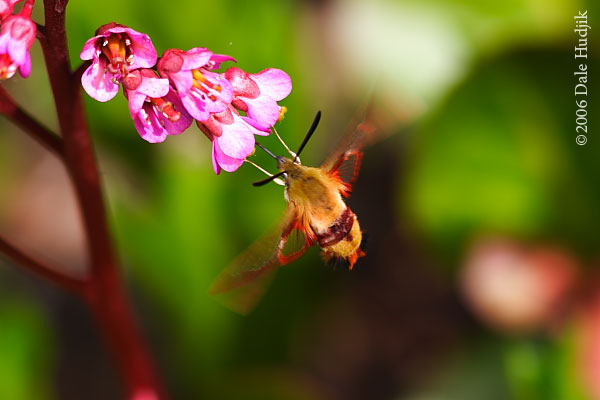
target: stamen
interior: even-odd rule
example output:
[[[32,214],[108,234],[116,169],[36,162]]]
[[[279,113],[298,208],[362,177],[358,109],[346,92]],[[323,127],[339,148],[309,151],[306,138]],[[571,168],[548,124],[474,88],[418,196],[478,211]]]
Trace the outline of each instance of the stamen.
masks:
[[[127,51],[128,47],[127,43],[129,39],[124,38],[121,34],[116,34],[114,33],[104,40],[101,50],[102,52],[110,62],[108,69],[113,73],[121,72],[122,75],[126,75],[128,64],[132,62],[132,55],[127,56]]]
[[[287,107],[283,106],[281,106],[279,110],[279,116],[277,120],[277,122],[281,122],[284,118],[285,114],[287,111]]]
[[[193,85],[199,89],[206,91],[202,86],[203,85],[207,88],[221,92],[222,90],[221,86],[217,84],[216,85],[209,81],[204,75],[201,71],[200,69],[196,69],[191,72],[193,73],[192,74],[194,79]]]
[[[172,122],[175,122],[179,120],[181,116],[181,113],[176,111],[173,106],[172,102],[167,101],[163,98],[150,98],[150,101],[157,109],[161,113]]]
[[[151,120],[150,122],[149,116],[146,111],[142,108],[139,113],[141,118],[146,125],[151,125]]]
[[[248,162],[262,172],[269,176],[273,176],[274,175],[270,173],[252,161],[248,160],[249,159],[244,159],[244,162]],[[285,186],[285,184],[280,178],[276,178],[272,181],[281,186]]]
[[[205,81],[206,79],[201,72],[197,69],[193,70],[192,69],[192,74],[194,79],[201,82]]]

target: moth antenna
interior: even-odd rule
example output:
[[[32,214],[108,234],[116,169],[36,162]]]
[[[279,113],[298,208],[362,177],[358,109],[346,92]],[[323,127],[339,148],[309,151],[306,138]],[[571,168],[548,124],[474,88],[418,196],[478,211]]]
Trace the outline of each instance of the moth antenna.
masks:
[[[321,111],[319,110],[316,115],[311,126],[310,127],[301,144],[293,160],[294,164],[298,158],[299,155],[315,131],[317,127],[320,120],[321,115]]]
[[[297,157],[296,153],[292,152],[280,136],[274,126],[273,125],[272,129],[278,139],[283,146],[292,157],[292,158],[296,158]],[[299,158],[298,159],[299,161]]]
[[[274,175],[272,175],[267,178],[263,180],[259,181],[253,183],[253,186],[257,187],[262,186],[272,181],[273,181],[286,172],[284,171],[282,171]]]
[[[268,155],[277,160],[277,156],[275,156],[272,152],[262,145],[260,143],[256,142],[256,145],[259,147],[268,154]]]
[[[270,177],[274,176],[273,175],[252,161],[246,159],[243,161],[247,162],[255,167],[260,171],[264,173]],[[274,182],[279,185],[284,186],[285,186],[285,184],[282,180],[278,178],[274,178],[273,181]]]

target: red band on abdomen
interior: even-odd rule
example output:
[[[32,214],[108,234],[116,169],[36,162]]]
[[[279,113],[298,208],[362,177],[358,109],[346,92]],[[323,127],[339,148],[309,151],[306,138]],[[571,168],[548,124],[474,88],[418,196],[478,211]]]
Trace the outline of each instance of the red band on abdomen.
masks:
[[[317,239],[320,247],[323,248],[334,245],[346,237],[351,230],[354,223],[354,214],[347,206],[346,208],[327,230],[321,234],[317,234]]]

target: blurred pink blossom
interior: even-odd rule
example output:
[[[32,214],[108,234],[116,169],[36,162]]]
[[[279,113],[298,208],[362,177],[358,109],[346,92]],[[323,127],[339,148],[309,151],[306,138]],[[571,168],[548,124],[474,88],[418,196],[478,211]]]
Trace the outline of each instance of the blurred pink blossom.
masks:
[[[493,327],[507,332],[525,332],[539,329],[558,317],[568,297],[569,292],[575,282],[576,264],[572,257],[558,249],[547,246],[532,248],[528,248],[507,240],[498,239],[477,242],[470,250],[461,274],[461,284],[463,293],[468,303],[479,317]]]
[[[7,17],[13,13],[13,9],[15,4],[19,2],[21,0],[0,0],[0,23]]]
[[[36,27],[29,17],[28,13],[21,12],[25,15],[13,15],[5,19],[0,28],[0,79],[7,79],[12,77],[18,68],[20,75],[24,77],[28,77],[31,69],[31,62],[29,50],[35,39],[36,31]],[[24,7],[23,11],[27,10]]]
[[[579,347],[579,360],[583,378],[583,382],[594,399],[600,400],[600,279],[596,278],[592,286],[593,292],[584,297],[580,307],[577,319],[577,326],[579,327],[578,336],[580,340]]]

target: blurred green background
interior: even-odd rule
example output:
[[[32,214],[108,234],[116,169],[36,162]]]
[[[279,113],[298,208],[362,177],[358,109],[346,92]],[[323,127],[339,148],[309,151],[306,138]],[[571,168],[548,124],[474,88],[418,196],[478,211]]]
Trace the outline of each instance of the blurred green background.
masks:
[[[348,203],[369,235],[369,252],[350,272],[323,266],[316,248],[281,271],[258,307],[245,318],[232,313],[206,294],[211,281],[227,263],[273,225],[285,207],[281,186],[251,187],[262,176],[247,164],[235,173],[213,175],[209,142],[196,127],[154,146],[140,139],[130,119],[124,96],[101,104],[84,95],[105,189],[111,224],[132,301],[169,392],[174,399],[600,399],[600,330],[599,281],[600,155],[598,122],[599,8],[595,1],[517,0],[502,2],[455,1],[338,1],[174,2],[107,0],[97,4],[72,0],[67,11],[67,29],[73,67],[79,66],[79,50],[97,27],[113,20],[150,35],[159,54],[169,48],[206,47],[237,59],[239,67],[253,73],[272,66],[287,71],[293,80],[293,93],[280,103],[289,109],[278,130],[291,147],[297,147],[317,110],[324,111],[321,125],[302,157],[304,164],[318,165],[348,125],[356,110],[368,100],[395,119],[383,139],[365,151],[360,178]],[[76,299],[1,260],[0,269],[0,399],[117,399],[121,392],[117,374],[85,308]],[[34,254],[65,266],[75,275],[85,270],[84,245],[70,186],[58,162],[5,119],[0,119],[0,232]],[[574,14],[587,9],[589,18],[588,144],[575,144]],[[32,48],[33,66],[30,79],[15,78],[2,83],[27,110],[56,130],[56,117],[38,42]],[[252,159],[273,172],[275,164],[258,152]],[[284,152],[272,136],[262,142],[278,153]],[[43,23],[42,1],[38,3],[33,17]]]

